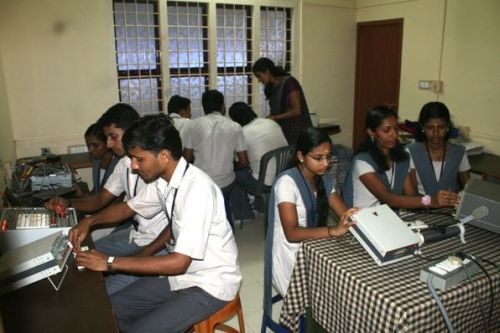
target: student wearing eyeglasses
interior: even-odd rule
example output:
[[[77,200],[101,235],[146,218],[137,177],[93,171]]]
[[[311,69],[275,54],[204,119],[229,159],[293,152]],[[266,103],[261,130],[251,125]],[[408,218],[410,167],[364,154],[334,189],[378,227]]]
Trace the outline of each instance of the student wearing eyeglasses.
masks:
[[[301,241],[309,239],[335,237],[345,234],[350,226],[349,218],[356,210],[348,209],[342,198],[333,186],[333,181],[328,172],[330,168],[332,159],[332,143],[328,135],[320,130],[310,127],[301,131],[297,140],[296,151],[297,165],[279,175],[272,187],[269,205],[269,221],[273,221],[274,229],[274,238],[272,246],[272,262],[273,284],[278,292],[285,297],[295,262],[298,249]],[[340,222],[334,226],[327,226],[328,211],[331,207],[340,218]]]

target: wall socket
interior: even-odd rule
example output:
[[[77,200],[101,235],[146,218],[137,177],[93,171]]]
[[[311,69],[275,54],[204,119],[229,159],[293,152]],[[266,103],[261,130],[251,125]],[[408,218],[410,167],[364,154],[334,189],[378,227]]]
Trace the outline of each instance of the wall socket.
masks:
[[[84,145],[74,145],[68,146],[68,153],[71,154],[81,153],[88,152],[88,148],[87,146],[83,144]]]
[[[51,150],[50,147],[41,147],[41,156],[46,156],[51,154]]]
[[[430,90],[434,92],[435,93],[442,93],[443,89],[443,81],[439,80],[419,80],[418,85],[419,89],[426,90]]]

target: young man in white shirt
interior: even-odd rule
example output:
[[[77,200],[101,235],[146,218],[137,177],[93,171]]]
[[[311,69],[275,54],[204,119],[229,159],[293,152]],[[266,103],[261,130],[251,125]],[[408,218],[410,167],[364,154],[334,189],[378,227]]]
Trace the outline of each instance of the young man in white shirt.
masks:
[[[87,212],[96,212],[106,207],[124,192],[126,201],[134,197],[146,186],[144,180],[140,178],[138,174],[133,172],[130,159],[125,154],[125,150],[122,143],[122,137],[124,133],[139,117],[138,113],[132,106],[122,103],[118,103],[107,110],[98,121],[98,125],[102,127],[107,139],[107,145],[120,159],[102,189],[96,194],[90,196],[68,200],[58,197],[49,201],[45,206],[52,209],[58,206],[65,208],[71,206],[80,211]],[[136,214],[131,216],[132,222],[138,226],[134,229],[130,223],[119,227],[111,233],[95,242],[95,248],[110,255],[128,255],[138,253],[145,255],[150,255],[159,251],[164,247],[151,244],[164,229],[167,224],[167,220],[163,212],[150,218],[145,218]],[[106,288],[109,296],[135,280],[137,276],[130,274],[110,274],[105,278]],[[76,228],[85,225],[95,217],[91,216],[81,220]],[[80,237],[82,242],[88,231]],[[117,223],[124,220],[115,220],[112,222]]]
[[[258,118],[255,113],[249,105],[243,102],[235,102],[229,109],[229,115],[231,119],[242,126],[244,136],[247,146],[247,154],[250,164],[250,168],[241,169],[236,171],[236,184],[231,194],[231,205],[235,214],[236,219],[248,220],[254,218],[253,209],[259,211],[263,211],[263,205],[251,207],[249,201],[247,192],[251,192],[256,187],[260,169],[260,162],[263,155],[272,150],[289,145],[280,126],[275,121],[265,118]],[[266,171],[265,182],[266,185],[271,185],[273,181],[275,173],[276,165],[275,161],[271,160]],[[241,218],[236,215],[237,211]]]
[[[174,95],[169,100],[167,108],[169,117],[172,119],[174,125],[179,132],[182,141],[183,147],[186,140],[187,131],[191,120],[191,101],[187,98],[178,95]]]
[[[129,129],[124,136],[124,143],[132,162],[132,167],[149,183],[143,192],[127,202],[110,208],[110,216],[121,218],[134,213],[148,217],[158,214],[158,201],[170,222],[164,233],[169,254],[149,257],[110,257],[94,250],[79,253],[76,259],[78,264],[97,271],[118,271],[143,274],[143,277],[111,296],[111,302],[121,332],[184,332],[194,324],[202,320],[235,298],[240,287],[241,279],[234,236],[225,215],[222,191],[205,173],[182,158],[182,146],[178,132],[165,115],[151,115],[143,118]]]
[[[224,116],[225,110],[224,97],[222,93],[216,90],[210,90],[203,93],[202,98],[202,105],[206,116],[192,120],[189,128],[189,132],[184,143],[184,158],[207,173],[221,189],[224,195],[227,218],[232,226],[232,217],[229,196],[234,185],[235,175],[234,169],[240,169],[248,166],[248,160],[246,152],[246,145],[241,126]],[[234,162],[235,153],[237,157],[237,162]]]

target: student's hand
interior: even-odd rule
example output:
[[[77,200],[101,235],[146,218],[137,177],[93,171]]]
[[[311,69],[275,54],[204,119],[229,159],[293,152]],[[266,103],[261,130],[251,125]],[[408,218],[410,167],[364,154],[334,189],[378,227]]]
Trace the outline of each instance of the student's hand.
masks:
[[[359,208],[351,208],[342,214],[342,215],[339,222],[336,226],[329,228],[332,228],[332,233],[328,232],[333,236],[340,236],[346,233],[351,225],[355,224],[355,223],[351,218],[351,216],[359,211]]]
[[[80,253],[80,248],[81,244],[87,235],[91,224],[89,218],[83,218],[77,225],[70,229],[68,236],[69,240],[73,246],[74,251],[78,253],[79,251]]]
[[[107,260],[108,256],[93,249],[88,251],[81,251],[77,252],[76,261],[77,265],[82,266],[88,269],[95,271],[108,271]]]
[[[436,194],[435,200],[437,203],[437,207],[454,207],[458,205],[460,199],[458,194],[452,191],[446,190],[439,190],[437,196]]]

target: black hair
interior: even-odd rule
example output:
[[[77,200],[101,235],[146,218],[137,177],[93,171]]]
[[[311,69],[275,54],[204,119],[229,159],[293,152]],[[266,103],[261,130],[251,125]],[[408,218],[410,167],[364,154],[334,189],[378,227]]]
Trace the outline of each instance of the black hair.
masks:
[[[206,90],[202,95],[202,106],[204,110],[204,113],[207,114],[211,113],[215,111],[221,111],[224,104],[224,97],[222,93],[217,90]]]
[[[137,120],[141,117],[139,115],[137,112],[131,105],[123,103],[117,103],[111,107],[101,116],[97,122],[98,126],[102,128],[113,124],[117,127],[126,130]]]
[[[450,113],[447,107],[444,103],[438,102],[427,102],[422,108],[420,112],[418,121],[419,125],[419,130],[415,136],[416,140],[420,142],[426,142],[426,137],[424,131],[424,127],[427,122],[432,119],[442,119],[446,122],[448,129],[445,138],[446,142],[449,138],[449,130],[451,129],[452,125]]]
[[[163,149],[169,150],[173,158],[177,161],[182,155],[182,145],[180,136],[178,131],[172,123],[169,117],[164,114],[156,114],[152,115],[146,115],[127,129],[122,138],[124,147],[127,151],[132,148],[136,147],[157,153]]]
[[[395,111],[384,105],[372,107],[367,113],[366,118],[366,128],[375,131],[382,123],[386,118],[393,117],[398,119],[397,113]],[[371,139],[367,134],[365,139],[361,144],[357,151],[358,152],[367,151],[371,156],[377,165],[378,167],[378,172],[389,170],[389,166],[387,163],[386,158],[378,146],[376,140]],[[394,148],[390,149],[389,154],[391,160],[396,162],[403,161],[408,159],[408,155],[398,139]]]
[[[86,138],[92,135],[96,137],[99,141],[106,143],[107,139],[103,131],[103,128],[97,125],[99,124],[95,123],[93,124],[91,124],[87,129],[84,134],[85,139]]]
[[[273,76],[277,77],[290,75],[280,66],[276,66],[272,60],[268,58],[264,57],[261,57],[254,63],[252,67],[252,71],[254,74],[258,72],[265,72],[267,69]]]
[[[248,124],[252,121],[257,118],[257,116],[250,106],[244,102],[234,102],[229,109],[229,115],[232,120],[236,122],[242,126],[244,126]]]
[[[175,113],[179,114],[180,110],[186,109],[190,106],[191,102],[189,98],[182,97],[178,95],[173,95],[170,99],[167,106],[168,114]]]
[[[302,130],[299,135],[296,146],[296,151],[300,151],[303,155],[307,155],[310,151],[321,144],[326,143],[332,144],[330,137],[322,130],[313,127],[309,127]],[[326,226],[328,216],[329,208],[328,195],[325,188],[322,177],[316,174],[314,177],[317,193],[316,198],[318,222],[318,226]]]
[[[261,57],[256,61],[252,67],[252,72],[255,74],[259,72],[264,72],[267,70],[275,77],[280,77],[287,76],[290,74],[284,70],[281,66],[276,66],[271,59],[265,57]],[[267,83],[264,88],[264,93],[267,99],[271,98],[273,87],[272,83]]]

